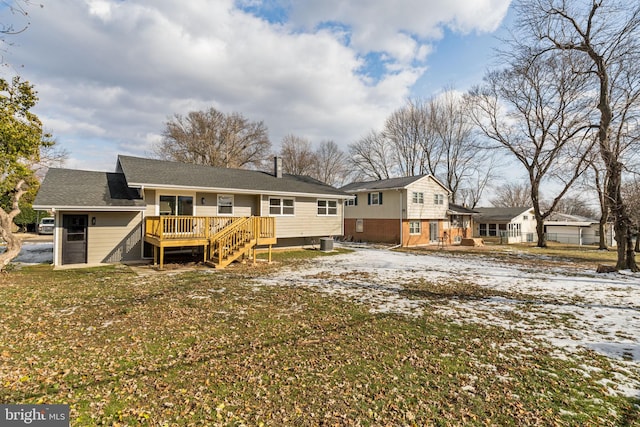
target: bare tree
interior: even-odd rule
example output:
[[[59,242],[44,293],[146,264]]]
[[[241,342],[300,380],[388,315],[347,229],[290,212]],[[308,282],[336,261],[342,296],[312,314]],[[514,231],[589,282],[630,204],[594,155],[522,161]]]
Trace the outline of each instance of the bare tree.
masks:
[[[284,137],[282,141],[280,154],[282,158],[283,172],[295,175],[303,175],[312,176],[316,166],[317,162],[316,154],[313,150],[311,142],[307,139],[289,134]]]
[[[191,112],[184,116],[177,114],[170,120],[166,122],[162,140],[155,150],[158,157],[169,160],[214,166],[218,167],[259,169],[267,162],[271,155],[271,147],[266,126],[261,122],[251,122],[238,113],[226,114],[212,108],[207,111],[197,111]]]
[[[561,213],[589,218],[594,218],[598,215],[590,205],[590,201],[582,194],[572,194],[570,195],[566,195],[560,200],[556,206],[555,211]]]
[[[467,100],[452,90],[448,90],[430,102],[429,126],[434,130],[437,149],[437,157],[429,160],[429,164],[435,164],[436,168],[431,172],[436,176],[451,190],[450,201],[457,203],[463,188],[465,194],[464,198],[471,197],[470,204],[475,206],[482,195],[483,190],[492,178],[494,164],[495,150],[486,150],[476,141],[473,122],[470,117],[470,106]]]
[[[593,140],[587,137],[588,121],[584,114],[585,101],[582,95],[585,80],[582,76],[571,73],[563,57],[518,57],[518,52],[514,52],[508,69],[490,72],[485,78],[485,84],[471,91],[472,101],[476,104],[472,114],[476,123],[491,143],[495,143],[514,156],[527,172],[531,191],[531,201],[537,223],[538,247],[545,247],[544,220],[551,214],[559,201],[586,168],[586,164]],[[541,202],[540,188],[544,181],[552,178],[559,186],[559,190],[545,211]]]
[[[442,181],[451,191],[451,201],[455,203],[459,197],[469,199],[473,205],[477,203],[492,176],[492,152],[484,149],[475,141],[473,124],[470,120],[465,100],[453,90],[447,89],[440,95],[425,101],[421,100],[409,100],[406,105],[392,113],[386,121],[382,134],[372,134],[367,141],[369,145],[383,146],[393,161],[393,170],[402,176],[411,176],[430,174]],[[368,159],[367,166],[373,169],[371,159],[360,150],[361,158]],[[464,191],[464,196],[459,195]]]
[[[409,100],[405,106],[395,111],[387,118],[383,134],[393,148],[394,161],[402,176],[415,176],[430,173],[434,174],[436,166],[439,160],[439,149],[436,145],[430,118],[431,111],[429,103],[416,100]]]
[[[345,184],[346,178],[350,172],[346,154],[342,151],[334,141],[329,140],[321,142],[319,147],[315,153],[316,158],[315,169],[312,176],[313,177],[329,185],[339,187]]]
[[[627,206],[621,193],[622,177],[625,168],[624,156],[629,147],[630,140],[626,136],[629,123],[636,119],[640,94],[640,71],[637,65],[640,60],[640,3],[617,0],[593,0],[587,3],[562,0],[522,0],[518,9],[518,26],[521,30],[518,38],[533,57],[552,51],[560,56],[570,55],[573,60],[568,66],[577,75],[590,77],[595,101],[594,105],[597,121],[598,148],[606,169],[607,177],[606,195],[614,220],[615,235],[617,246],[617,269],[638,270],[632,246],[631,223]]]
[[[489,163],[485,163],[484,173],[480,173],[480,171],[469,178],[466,185],[458,189],[455,199],[452,200],[453,203],[460,203],[473,209],[477,206],[481,199],[485,190],[488,188],[490,181],[494,178],[493,173],[495,157],[491,157]]]
[[[4,0],[0,2],[0,11],[9,13],[15,17],[19,17],[22,21],[18,24],[14,23],[0,22],[0,52],[5,52],[8,50],[8,46],[12,45],[7,36],[12,36],[23,32],[30,26],[30,22],[28,20],[28,7],[36,4],[41,8],[45,6],[38,4],[28,0]],[[0,63],[4,63],[4,58],[0,58]]]
[[[495,196],[489,200],[494,207],[528,207],[532,206],[531,193],[531,187],[529,183],[508,182],[495,188],[494,192]]]
[[[349,146],[349,153],[351,154],[354,165],[360,177],[376,179],[387,179],[394,176],[394,163],[392,149],[383,134],[371,130],[369,134]]]

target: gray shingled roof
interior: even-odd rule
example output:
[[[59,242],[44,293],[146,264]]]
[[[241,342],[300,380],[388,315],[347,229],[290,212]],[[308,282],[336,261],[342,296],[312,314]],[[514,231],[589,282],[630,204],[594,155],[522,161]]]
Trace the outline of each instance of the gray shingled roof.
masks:
[[[393,178],[382,180],[367,181],[350,183],[339,189],[345,192],[353,192],[375,190],[379,190],[403,188],[429,175],[420,175],[416,176]]]
[[[475,210],[470,209],[463,206],[451,203],[449,203],[449,210],[452,214],[465,215],[471,215],[478,214],[479,212]]]
[[[479,208],[477,207],[473,209],[481,214],[475,218],[476,223],[477,222],[504,221],[508,221],[517,216],[527,211],[532,210],[532,208],[528,207],[501,207]]]
[[[566,213],[552,212],[545,222],[565,222],[586,223],[590,223],[592,224],[599,223],[599,220],[577,215],[565,214]]]
[[[145,204],[136,191],[128,188],[123,174],[116,173],[76,170],[68,169],[53,168],[49,169],[33,204],[35,209],[46,209],[59,207],[98,208],[121,210],[137,210],[144,208]]]
[[[119,164],[126,177],[129,186],[175,186],[189,188],[205,188],[244,191],[249,191],[257,193],[294,194],[306,194],[336,196],[349,196],[345,192],[308,177],[285,174],[280,178],[276,178],[272,173],[250,170],[223,168],[127,156],[119,155],[118,160]]]

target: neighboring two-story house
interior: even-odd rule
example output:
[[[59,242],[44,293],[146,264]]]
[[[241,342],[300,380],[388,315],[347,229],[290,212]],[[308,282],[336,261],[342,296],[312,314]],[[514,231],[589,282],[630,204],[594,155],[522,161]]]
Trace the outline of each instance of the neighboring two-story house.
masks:
[[[165,250],[192,247],[202,252],[204,260],[221,267],[260,246],[298,246],[317,242],[320,237],[343,236],[343,217],[344,201],[351,197],[342,191],[307,177],[282,174],[281,159],[276,158],[273,172],[222,168],[118,155],[115,173],[52,168],[48,171],[34,203],[34,209],[53,211],[55,220],[54,237],[54,265],[71,264],[85,265],[159,258],[161,266]]]
[[[346,240],[393,243],[408,246],[455,242],[461,237],[471,234],[472,212],[462,208],[451,210],[448,202],[450,191],[432,175],[423,175],[364,182],[354,182],[339,189],[356,197],[345,201],[344,226]]]

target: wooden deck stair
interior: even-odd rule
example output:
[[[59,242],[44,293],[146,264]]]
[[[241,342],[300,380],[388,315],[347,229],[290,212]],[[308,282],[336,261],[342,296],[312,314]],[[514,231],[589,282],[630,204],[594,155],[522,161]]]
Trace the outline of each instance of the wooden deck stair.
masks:
[[[147,217],[145,224],[145,242],[152,244],[154,248],[154,263],[157,258],[156,251],[160,249],[160,270],[164,265],[164,247],[187,247],[192,246],[204,248],[204,262],[208,265],[218,268],[223,268],[243,257],[249,257],[253,252],[253,259],[255,263],[255,248],[259,245],[269,245],[269,250],[277,241],[275,234],[275,220],[271,217],[215,217],[162,216],[158,217]]]
[[[209,259],[206,263],[217,268],[223,268],[242,257],[248,256],[257,244],[256,222],[252,220],[253,216],[235,221],[217,234],[211,237],[209,247]]]

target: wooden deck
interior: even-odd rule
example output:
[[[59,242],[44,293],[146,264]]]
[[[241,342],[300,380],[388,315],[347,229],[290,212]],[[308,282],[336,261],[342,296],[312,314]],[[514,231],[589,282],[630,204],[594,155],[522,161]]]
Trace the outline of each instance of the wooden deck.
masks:
[[[187,216],[151,216],[145,218],[145,232],[144,241],[154,246],[154,264],[158,258],[156,253],[159,249],[159,263],[162,270],[164,262],[164,249],[168,247],[202,247],[204,254],[203,261],[220,268],[253,251],[255,260],[255,246],[272,245],[277,242],[275,235],[275,218],[269,217],[209,217]]]

